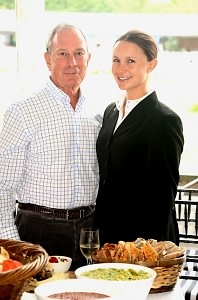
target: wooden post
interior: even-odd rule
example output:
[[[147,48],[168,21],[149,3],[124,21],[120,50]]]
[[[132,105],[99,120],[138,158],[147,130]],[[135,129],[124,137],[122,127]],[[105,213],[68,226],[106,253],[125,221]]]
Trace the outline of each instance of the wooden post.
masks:
[[[44,23],[44,0],[15,0],[16,14],[16,37],[17,59],[18,86],[19,95],[24,96],[32,92],[38,85],[43,72],[44,72],[44,60],[43,55],[44,49],[42,44],[44,43],[43,31],[42,30]]]

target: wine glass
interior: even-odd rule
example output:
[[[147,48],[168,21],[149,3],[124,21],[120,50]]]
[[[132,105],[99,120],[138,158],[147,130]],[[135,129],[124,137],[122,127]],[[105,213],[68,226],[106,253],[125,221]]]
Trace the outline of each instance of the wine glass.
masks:
[[[99,249],[100,245],[99,234],[99,229],[97,228],[82,228],[80,234],[80,248],[81,252],[86,259],[87,260],[87,264],[92,264],[92,255],[95,251]]]

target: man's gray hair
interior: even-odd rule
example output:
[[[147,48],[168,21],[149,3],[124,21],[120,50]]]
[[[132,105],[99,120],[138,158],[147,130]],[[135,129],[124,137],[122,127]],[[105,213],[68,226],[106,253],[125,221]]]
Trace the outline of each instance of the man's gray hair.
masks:
[[[47,52],[51,53],[51,50],[53,39],[56,34],[57,33],[62,30],[66,29],[70,29],[72,28],[77,30],[80,31],[80,32],[84,38],[87,46],[87,50],[88,50],[88,46],[86,38],[84,34],[81,29],[80,29],[74,25],[73,25],[69,23],[59,23],[52,31],[49,35],[46,43],[46,48]]]

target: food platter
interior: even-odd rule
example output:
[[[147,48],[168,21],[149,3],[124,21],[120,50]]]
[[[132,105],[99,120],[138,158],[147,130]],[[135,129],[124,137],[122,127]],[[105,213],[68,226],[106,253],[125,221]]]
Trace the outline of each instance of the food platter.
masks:
[[[152,239],[146,240],[142,238],[138,238],[133,242],[128,242],[120,241],[116,244],[110,243],[106,243],[98,250],[93,254],[92,258],[94,262],[119,262],[141,264],[145,263],[149,266],[160,265],[164,266],[168,266],[173,262],[179,263],[177,262],[179,261],[183,262],[183,258],[185,253],[185,249],[176,245],[170,241],[157,241]]]
[[[179,274],[182,268],[186,258],[185,255],[185,249],[176,245],[169,241],[165,241],[159,242],[155,240],[145,240],[141,238],[134,242],[128,242],[126,243],[122,241],[118,242],[118,244],[111,244],[107,243],[102,246],[93,256],[93,263],[103,263],[116,262],[133,263],[144,266],[152,268],[157,272],[157,276],[151,289],[150,294],[156,293],[159,294],[165,292],[173,291],[179,277]],[[140,249],[142,244],[149,244],[151,245],[144,246],[142,252],[144,255],[144,260],[139,260],[135,258],[142,256],[134,256],[141,254],[134,247],[134,246]],[[33,295],[25,294],[26,298],[22,298],[22,300],[32,300],[36,299]],[[72,277],[72,271],[70,275],[66,275],[67,279]]]
[[[140,265],[142,265],[148,267],[169,267],[176,264],[183,264],[185,262],[186,258],[186,257],[184,254],[179,257],[169,260],[157,260],[156,262],[144,261],[136,261],[135,264]],[[122,263],[124,262],[122,260],[110,261],[109,260],[109,259],[102,258],[100,259],[96,259],[98,258],[93,256],[93,263],[104,263],[115,262]],[[124,263],[132,263],[129,261],[125,261]]]
[[[151,288],[150,293],[159,293],[169,291],[173,289],[179,277],[180,272],[186,259],[185,254],[185,249],[176,245],[170,241],[161,241],[159,242],[153,239],[147,240],[139,238],[133,242],[127,242],[121,241],[116,244],[105,243],[100,249],[95,252],[92,258],[94,263],[106,263],[110,262],[113,263],[117,262],[126,263],[130,263],[144,266],[149,267],[156,271],[157,275]]]

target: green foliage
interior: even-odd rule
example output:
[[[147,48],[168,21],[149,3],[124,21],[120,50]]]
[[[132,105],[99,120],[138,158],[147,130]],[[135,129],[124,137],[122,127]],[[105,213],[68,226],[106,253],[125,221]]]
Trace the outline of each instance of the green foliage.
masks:
[[[198,113],[198,103],[194,103],[196,104],[193,104],[190,110],[191,112]]]
[[[99,12],[130,13],[194,13],[198,12],[198,0],[167,0],[162,2],[155,0],[121,0],[123,1],[117,0],[83,0],[85,1],[78,0],[72,1],[74,0],[45,0],[45,4],[46,10],[66,11],[71,12]]]
[[[179,41],[178,37],[170,36],[162,38],[161,39],[161,43],[162,41],[164,50],[169,51],[180,51],[181,49],[179,42]]]
[[[56,11],[79,12],[91,12],[124,13],[198,13],[198,0],[166,0],[162,1],[154,0],[97,0],[94,1],[92,0],[55,0],[43,0],[45,4],[45,9],[48,11]],[[0,0],[0,9],[15,9],[15,0]],[[27,0],[25,1],[31,1]],[[33,1],[39,1],[35,0]]]
[[[165,1],[151,0],[94,0],[96,1],[90,0],[83,0],[85,1],[78,0],[72,1],[74,0],[45,0],[45,4],[46,10],[62,11],[75,12],[105,12],[110,13],[108,12],[121,13],[198,13],[198,0],[167,0]]]
[[[0,0],[0,9],[15,9],[15,0]]]

